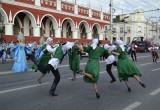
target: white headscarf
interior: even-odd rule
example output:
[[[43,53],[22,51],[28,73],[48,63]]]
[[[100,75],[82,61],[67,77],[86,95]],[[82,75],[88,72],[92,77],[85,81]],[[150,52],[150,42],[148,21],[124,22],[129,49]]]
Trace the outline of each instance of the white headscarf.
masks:
[[[105,44],[104,47],[107,51],[111,46],[107,44]]]
[[[62,50],[64,54],[70,49],[74,46],[75,43],[73,42],[67,42],[66,44],[62,46]]]
[[[97,46],[99,41],[97,40],[99,39],[93,39],[92,42],[91,46],[94,50]]]
[[[109,52],[113,51],[116,47],[115,45],[109,46],[111,45],[105,44],[104,46],[104,50],[105,49]]]
[[[47,44],[51,43],[53,40],[52,38],[47,38],[46,43]]]
[[[119,45],[123,52],[124,50],[125,52],[125,46],[124,48],[125,43],[123,41],[119,40],[117,40],[116,43],[119,44]]]

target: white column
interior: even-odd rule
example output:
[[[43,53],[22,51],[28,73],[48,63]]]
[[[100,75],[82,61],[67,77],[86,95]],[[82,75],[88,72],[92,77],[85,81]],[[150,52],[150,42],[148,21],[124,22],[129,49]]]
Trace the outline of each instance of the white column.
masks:
[[[89,9],[89,17],[92,17],[92,9]]]
[[[61,11],[61,1],[59,0],[57,0],[57,10]]]
[[[101,12],[101,20],[103,20],[104,16],[103,12]]]
[[[79,30],[75,30],[74,32],[73,30],[73,37],[74,39],[78,39],[79,37]]]
[[[35,0],[35,5],[40,6],[41,6],[41,2],[40,1],[42,0]]]
[[[5,35],[13,35],[13,24],[9,23],[10,24],[5,24]]]
[[[78,5],[75,4],[74,7],[74,14],[78,14]]]
[[[40,37],[40,27],[36,26],[37,27],[33,27],[33,36]]]
[[[103,40],[104,36],[104,32],[103,32],[99,34],[99,40]]]
[[[88,32],[87,35],[87,39],[92,39],[92,32]]]
[[[59,29],[55,29],[55,38],[61,38],[61,28],[57,28]]]

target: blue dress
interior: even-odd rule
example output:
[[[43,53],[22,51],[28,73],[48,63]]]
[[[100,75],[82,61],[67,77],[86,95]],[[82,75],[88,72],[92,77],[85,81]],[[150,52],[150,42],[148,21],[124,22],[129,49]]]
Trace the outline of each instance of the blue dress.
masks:
[[[14,58],[14,63],[12,69],[13,72],[24,72],[28,71],[28,64],[26,60],[26,54],[28,54],[32,52],[31,49],[27,48],[25,45],[25,44],[18,43],[20,44],[18,45],[12,50],[14,56],[13,60]]]
[[[36,52],[35,53],[35,58],[38,59],[44,54],[42,50],[42,46],[39,46]]]

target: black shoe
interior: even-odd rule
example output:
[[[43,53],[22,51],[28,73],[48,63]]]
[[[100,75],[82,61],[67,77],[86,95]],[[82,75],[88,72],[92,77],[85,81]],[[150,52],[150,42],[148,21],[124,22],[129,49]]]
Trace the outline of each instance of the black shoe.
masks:
[[[52,96],[59,96],[53,92],[54,91],[49,91],[49,94]]]
[[[96,98],[98,98],[99,100],[100,96],[100,95],[97,91],[96,94]]]
[[[111,80],[110,83],[116,82],[115,78],[114,80]]]
[[[139,82],[142,87],[145,88],[146,88],[146,85],[141,82]]]
[[[38,79],[39,84],[43,83],[41,81],[41,79]]]
[[[128,86],[128,92],[131,92],[131,90]]]
[[[35,69],[35,72],[39,71],[37,70],[39,69]]]

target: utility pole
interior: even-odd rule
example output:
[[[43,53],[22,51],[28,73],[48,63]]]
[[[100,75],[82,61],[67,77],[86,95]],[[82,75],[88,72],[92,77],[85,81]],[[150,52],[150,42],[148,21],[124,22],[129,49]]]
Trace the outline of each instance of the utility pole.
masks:
[[[113,0],[110,0],[110,5],[109,3],[110,9],[110,40],[112,43],[112,21],[113,23],[112,14],[113,16],[112,10]]]

